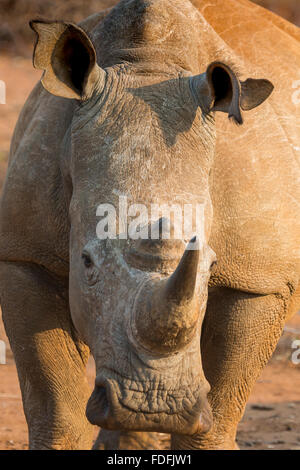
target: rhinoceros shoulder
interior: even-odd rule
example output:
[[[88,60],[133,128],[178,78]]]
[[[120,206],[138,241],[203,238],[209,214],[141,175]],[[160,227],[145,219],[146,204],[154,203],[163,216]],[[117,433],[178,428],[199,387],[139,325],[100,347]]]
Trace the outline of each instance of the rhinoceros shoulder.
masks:
[[[274,85],[274,92],[264,104],[245,114],[245,124],[239,128],[234,127],[222,116],[217,116],[217,142],[213,181],[211,188],[214,210],[214,226],[211,243],[219,258],[220,284],[256,293],[278,292],[290,277],[298,279],[300,274],[299,241],[300,226],[299,221],[300,194],[299,189],[299,135],[300,107],[297,97],[300,75],[300,51],[299,44],[300,34],[298,28],[264,9],[246,0],[211,1],[195,0],[194,3],[216,34],[231,51],[239,68],[254,78],[268,78]],[[242,71],[242,79],[247,78]]]
[[[5,185],[2,194],[0,216],[0,260],[8,260],[34,262],[41,264],[59,275],[68,275],[69,231],[67,209],[65,201],[65,193],[61,173],[61,169],[64,151],[68,152],[67,138],[75,106],[75,101],[53,96],[44,89],[39,81],[26,102],[21,112],[12,138],[8,168]],[[82,28],[89,32],[102,21],[109,9],[86,18],[81,24]]]

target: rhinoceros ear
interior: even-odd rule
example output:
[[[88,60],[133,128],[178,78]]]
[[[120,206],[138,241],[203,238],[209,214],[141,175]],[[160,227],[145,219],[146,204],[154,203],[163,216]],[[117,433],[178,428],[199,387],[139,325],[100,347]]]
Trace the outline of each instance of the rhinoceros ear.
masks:
[[[273,84],[269,81],[264,79],[248,79],[244,82],[241,82],[234,71],[226,64],[219,62],[215,62],[210,64],[205,74],[192,78],[192,89],[201,101],[207,111],[220,111],[228,114],[229,118],[234,120],[238,124],[243,124],[242,110],[248,111],[262,104],[270,95],[274,88]]]
[[[70,23],[56,22],[48,22],[36,20],[30,22],[31,28],[37,33],[37,39],[34,51],[33,62],[35,68],[44,70],[44,74],[42,78],[42,83],[46,90],[57,96],[74,99],[84,100],[90,97],[97,83],[104,81],[105,72],[96,64],[96,53],[93,45],[90,39],[84,31],[76,25]]]

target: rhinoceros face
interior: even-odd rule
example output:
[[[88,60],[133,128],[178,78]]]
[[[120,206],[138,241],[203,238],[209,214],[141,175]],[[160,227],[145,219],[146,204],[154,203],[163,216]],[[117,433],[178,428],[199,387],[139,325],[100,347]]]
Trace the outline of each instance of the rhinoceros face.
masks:
[[[32,27],[39,34],[34,57],[34,66],[46,70],[42,81],[45,88],[55,95],[79,100],[71,126],[70,147],[62,157],[66,175],[66,187],[70,187],[70,305],[73,322],[83,340],[88,344],[95,359],[97,373],[94,391],[87,405],[87,416],[91,422],[108,429],[143,430],[190,434],[207,431],[211,424],[211,414],[207,399],[209,387],[202,370],[200,348],[200,331],[205,310],[210,269],[216,257],[208,245],[212,216],[208,179],[214,153],[214,122],[211,111],[224,111],[237,122],[242,123],[241,109],[251,109],[260,103],[271,93],[272,85],[265,80],[251,80],[241,83],[227,65],[213,62],[203,74],[195,76],[180,64],[182,57],[174,65],[168,54],[181,52],[174,41],[184,40],[180,31],[181,23],[185,21],[184,35],[197,28],[194,23],[197,17],[190,2],[124,0],[103,26],[108,30],[106,45],[113,43],[125,59],[116,60],[104,70],[97,65],[95,48],[83,30],[73,24],[32,22]],[[170,230],[178,235],[164,238],[163,219],[152,213],[153,204],[168,207],[202,206],[202,225],[199,236],[191,240],[177,232],[178,220],[169,220]],[[129,237],[129,224],[120,208],[120,197],[147,215],[141,237]],[[103,208],[111,209],[118,222],[105,239],[98,216],[105,216]],[[158,227],[158,236],[151,237],[153,227]],[[120,26],[123,17],[131,27]],[[176,14],[176,28],[171,16]],[[164,22],[163,28],[158,27],[161,18]],[[130,44],[123,44],[127,37]]]
[[[97,373],[95,388],[87,407],[87,416],[92,423],[111,429],[154,430],[164,432],[194,433],[209,430],[212,416],[206,399],[209,387],[202,370],[199,337],[206,304],[208,278],[215,255],[207,244],[211,220],[211,206],[208,189],[208,177],[212,151],[205,151],[205,142],[213,141],[210,127],[203,129],[201,110],[198,114],[188,81],[185,77],[161,82],[129,76],[123,71],[107,69],[105,87],[76,110],[72,126],[73,148],[70,167],[73,189],[70,207],[71,233],[70,305],[74,323],[95,358]],[[175,232],[176,222],[175,213],[170,213],[170,220],[153,215],[153,204],[172,208],[175,202],[179,210],[188,204],[193,208],[202,207],[204,226],[198,240],[194,240],[188,245],[183,233],[180,239]],[[141,238],[130,236],[130,216],[121,227],[120,218],[120,203],[126,196],[129,215],[134,207],[147,212],[146,231],[140,232]],[[107,239],[98,239],[103,218],[97,217],[99,207],[115,210],[118,225]],[[190,130],[198,137],[198,145],[188,134]],[[191,162],[184,158],[184,152],[188,152]],[[172,105],[179,110],[172,115]],[[164,228],[170,229],[169,237]]]
[[[92,423],[110,429],[153,430],[163,432],[191,433],[208,430],[211,422],[210,410],[206,398],[209,388],[202,371],[199,339],[202,319],[204,314],[209,266],[214,255],[209,249],[184,251],[184,245],[175,251],[172,241],[165,243],[161,240],[151,246],[151,241],[142,242],[133,248],[131,244],[108,240],[100,242],[95,240],[87,243],[83,250],[83,257],[78,264],[76,252],[70,284],[70,302],[75,325],[91,348],[96,364],[96,377],[95,388],[87,407],[87,416]],[[164,275],[153,271],[149,263],[165,264]],[[172,275],[165,274],[167,253],[169,266],[179,263]],[[136,255],[139,262],[145,257],[144,266],[136,267]]]

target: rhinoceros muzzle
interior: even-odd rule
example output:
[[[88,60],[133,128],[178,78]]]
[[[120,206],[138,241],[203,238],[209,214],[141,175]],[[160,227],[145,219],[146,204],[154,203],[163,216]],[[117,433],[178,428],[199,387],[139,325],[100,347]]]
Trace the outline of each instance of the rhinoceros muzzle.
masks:
[[[126,388],[122,380],[100,376],[96,380],[95,388],[88,402],[86,413],[88,420],[93,424],[109,430],[138,431],[147,431],[171,433],[191,435],[195,433],[205,433],[212,427],[212,414],[207,399],[207,387],[199,385],[193,390],[184,388],[177,391],[172,390],[168,395],[165,390],[157,389],[139,390],[135,388]]]
[[[154,274],[144,280],[138,289],[130,316],[127,334],[131,350],[130,356],[132,363],[130,369],[126,368],[127,376],[123,376],[123,371],[112,367],[101,367],[97,376],[94,390],[87,405],[87,417],[91,423],[107,429],[115,429],[188,434],[207,432],[211,426],[212,419],[207,397],[210,387],[203,374],[200,353],[200,332],[203,310],[205,306],[205,297],[202,287],[207,285],[207,254],[200,247],[195,238],[187,248],[174,272],[168,277],[162,277]],[[183,362],[193,369],[189,377],[180,377]]]

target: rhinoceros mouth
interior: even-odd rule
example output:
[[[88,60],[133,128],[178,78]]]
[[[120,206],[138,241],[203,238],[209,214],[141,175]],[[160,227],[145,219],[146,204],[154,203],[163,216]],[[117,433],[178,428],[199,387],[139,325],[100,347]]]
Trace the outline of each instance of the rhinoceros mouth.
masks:
[[[136,389],[125,388],[123,383],[107,377],[97,377],[95,387],[87,405],[86,414],[89,421],[93,424],[109,430],[140,431],[146,431],[185,434],[204,433],[211,429],[212,419],[211,410],[206,398],[206,394],[200,391],[192,393],[187,390],[170,391],[153,389],[144,392]]]

